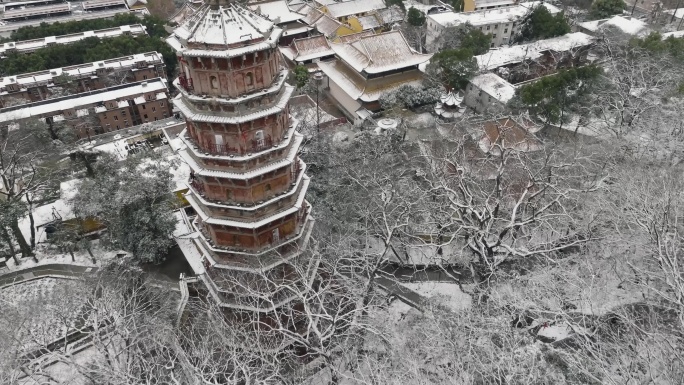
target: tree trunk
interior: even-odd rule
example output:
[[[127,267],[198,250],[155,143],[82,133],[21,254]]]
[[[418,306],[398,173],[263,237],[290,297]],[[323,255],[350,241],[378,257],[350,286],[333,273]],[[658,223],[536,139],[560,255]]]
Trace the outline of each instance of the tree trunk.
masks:
[[[25,257],[33,256],[35,261],[38,262],[33,253],[29,245],[26,241],[24,236],[21,232],[16,219],[13,219],[11,225],[12,233],[17,241],[21,250],[22,258],[27,258]]]
[[[85,247],[87,251],[90,256],[93,263],[94,264],[98,263],[97,262],[96,258],[95,258],[89,245],[88,245]]]
[[[48,118],[47,120],[46,118],[47,128],[49,133],[52,140],[59,140],[59,138],[54,129],[53,122],[52,118]]]
[[[70,256],[71,254],[72,262],[76,262],[74,252],[73,254],[73,250],[70,249],[69,252]]]
[[[32,250],[35,249],[36,244],[35,235],[35,222],[32,209],[33,209],[32,204],[28,191],[25,195],[27,203],[28,203],[28,214],[30,222],[30,245]]]
[[[20,262],[19,261],[15,252],[13,243],[11,237],[9,233],[5,227],[1,227],[2,231],[1,234],[2,236],[5,240],[8,245],[11,254],[13,259],[14,259],[16,265],[18,266]]]
[[[95,172],[86,154],[81,154],[84,164],[86,168],[86,172],[87,176],[92,178],[95,176]]]

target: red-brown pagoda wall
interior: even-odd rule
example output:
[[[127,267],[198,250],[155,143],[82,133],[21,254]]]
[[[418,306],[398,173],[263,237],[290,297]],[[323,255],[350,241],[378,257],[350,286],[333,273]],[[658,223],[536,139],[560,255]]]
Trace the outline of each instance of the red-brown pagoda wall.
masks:
[[[274,49],[247,54],[241,57],[228,59],[220,58],[207,58],[189,57],[181,61],[181,73],[190,78],[195,94],[204,94],[217,96],[224,95],[235,97],[270,86],[279,74],[279,55]]]
[[[245,249],[258,249],[277,245],[274,241],[274,230],[278,229],[278,238],[281,240],[295,234],[297,227],[297,221],[298,213],[294,213],[254,230],[227,227],[216,225],[208,225],[204,224],[204,228],[209,232],[212,239],[219,246],[233,247]]]

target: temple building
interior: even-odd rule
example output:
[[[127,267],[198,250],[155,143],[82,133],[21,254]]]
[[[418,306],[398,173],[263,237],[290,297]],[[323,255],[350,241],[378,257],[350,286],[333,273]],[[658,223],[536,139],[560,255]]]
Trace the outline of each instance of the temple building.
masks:
[[[381,109],[379,98],[383,95],[396,90],[404,85],[421,86],[424,78],[423,72],[419,69],[419,65],[426,63],[432,56],[431,54],[421,54],[412,49],[400,31],[393,31],[384,33],[366,36],[360,36],[355,40],[329,44],[335,54],[335,60],[318,63],[319,68],[327,77],[327,84],[331,97],[350,120],[359,123],[375,112]]]
[[[205,4],[174,31],[167,41],[178,54],[180,75],[174,83],[181,93],[172,101],[186,119],[186,129],[178,135],[183,143],[178,156],[192,168],[187,199],[198,215],[187,223],[192,231],[181,246],[196,276],[181,284],[181,288],[196,279],[190,287],[221,308],[229,321],[256,320],[263,326],[275,322],[277,309],[296,306],[291,290],[294,286],[306,291],[313,276],[302,276],[301,271],[315,271],[305,253],[312,229],[311,205],[304,199],[309,183],[305,164],[298,155],[303,136],[297,132],[298,122],[290,114],[288,105],[295,88],[285,82],[288,72],[283,65],[277,43],[283,31],[270,20],[236,3],[220,0]]]

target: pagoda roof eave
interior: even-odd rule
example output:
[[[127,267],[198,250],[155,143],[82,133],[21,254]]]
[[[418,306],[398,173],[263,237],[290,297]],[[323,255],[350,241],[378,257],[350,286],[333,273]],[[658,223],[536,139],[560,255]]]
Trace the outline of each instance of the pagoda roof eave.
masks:
[[[203,49],[198,49],[188,48],[180,37],[175,34],[166,39],[166,42],[178,53],[184,56],[195,57],[231,58],[254,52],[260,51],[277,47],[277,42],[283,31],[281,28],[274,28],[270,35],[264,40],[253,44],[249,44],[244,46],[219,50]]]
[[[172,100],[174,104],[188,120],[200,122],[237,124],[246,122],[282,112],[286,109],[288,102],[295,88],[286,84],[282,96],[274,106],[248,114],[231,116],[214,115],[196,112],[185,103],[181,94]]]

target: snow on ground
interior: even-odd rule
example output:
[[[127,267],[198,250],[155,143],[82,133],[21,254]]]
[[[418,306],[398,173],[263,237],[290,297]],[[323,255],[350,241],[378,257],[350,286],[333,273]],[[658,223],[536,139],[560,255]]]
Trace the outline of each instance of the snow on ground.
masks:
[[[18,350],[23,351],[34,349],[52,342],[57,339],[63,337],[65,331],[72,331],[79,314],[79,309],[82,305],[81,299],[76,295],[79,291],[79,282],[74,280],[51,278],[42,278],[6,287],[0,290],[0,307],[3,311],[0,315],[0,321],[4,326],[0,330],[0,351],[7,353]]]
[[[117,255],[125,253],[124,251],[107,251],[99,247],[99,240],[91,241],[91,250],[96,260],[96,264],[93,264],[91,257],[86,250],[74,251],[75,262],[69,253],[59,253],[55,248],[48,244],[38,244],[34,250],[38,261],[37,263],[31,258],[20,259],[20,265],[17,266],[13,258],[7,259],[7,266],[8,270],[12,271],[25,269],[41,265],[54,264],[66,264],[84,266],[95,266],[102,265],[104,261],[108,261],[114,259]]]
[[[438,303],[445,305],[455,311],[463,310],[471,307],[472,303],[471,297],[467,294],[462,292],[457,283],[437,282],[413,282],[409,283],[401,282],[400,284],[422,296],[428,298],[433,299]]]

